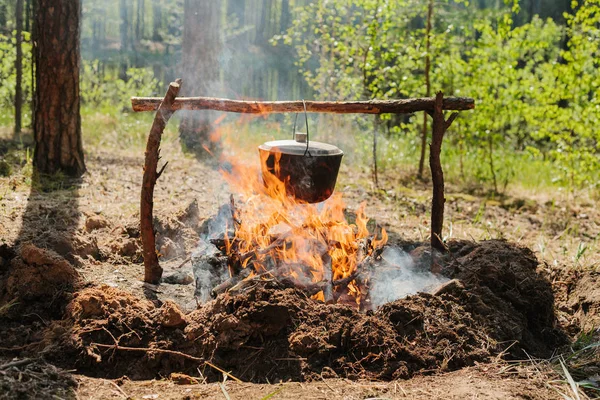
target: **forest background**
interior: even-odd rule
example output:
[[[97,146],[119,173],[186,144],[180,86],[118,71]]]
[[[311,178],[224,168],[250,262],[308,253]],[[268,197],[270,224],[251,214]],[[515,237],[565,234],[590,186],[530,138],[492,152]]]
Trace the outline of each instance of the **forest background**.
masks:
[[[471,2],[464,0],[227,0],[217,2],[197,0],[82,0],[81,84],[84,148],[114,138],[120,148],[141,148],[152,116],[131,113],[129,96],[162,95],[168,82],[183,75],[185,94],[266,100],[303,99],[339,100],[404,98],[428,96],[441,89],[445,95],[475,97],[476,110],[462,113],[447,135],[442,159],[449,179],[490,195],[503,194],[510,185],[534,189],[542,187],[573,193],[583,190],[598,194],[600,96],[598,67],[600,39],[600,1],[536,0],[479,0]],[[411,177],[423,177],[427,145],[422,115],[403,117],[311,117],[316,138],[349,147],[353,163],[369,171],[377,183],[377,174],[401,170]],[[16,78],[15,61],[18,56],[23,58],[21,125],[16,130],[28,132],[31,124],[33,65],[31,53],[33,0],[23,0],[23,12],[18,14],[15,0],[0,0],[0,126],[15,130]],[[236,116],[228,116],[226,122],[243,131],[248,144],[291,134],[293,117],[274,116],[241,126]],[[22,18],[23,52],[17,55],[17,17]],[[185,40],[185,35],[207,38],[201,41]],[[199,70],[191,80],[186,69]]]

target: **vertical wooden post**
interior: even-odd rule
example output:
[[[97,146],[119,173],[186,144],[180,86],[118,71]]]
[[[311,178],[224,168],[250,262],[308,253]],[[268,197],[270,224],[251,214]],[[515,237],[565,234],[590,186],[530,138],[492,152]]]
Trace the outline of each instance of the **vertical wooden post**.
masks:
[[[444,179],[440,156],[443,139],[445,132],[459,113],[453,113],[446,122],[444,118],[443,107],[443,94],[440,90],[436,95],[433,113],[432,136],[432,141],[430,145],[430,165],[433,187],[433,191],[431,217],[431,247],[443,253],[447,249],[441,239],[443,226],[445,198],[444,193]]]
[[[182,79],[178,79],[170,84],[166,94],[157,111],[149,134],[146,148],[143,180],[141,193],[140,216],[140,229],[143,248],[144,268],[145,268],[144,281],[148,283],[158,284],[162,276],[163,269],[160,267],[156,250],[155,236],[153,226],[153,199],[154,189],[157,179],[159,178],[167,164],[165,163],[161,169],[157,171],[158,163],[160,156],[160,147],[161,137],[167,123],[174,112],[171,109],[173,103],[179,92]]]

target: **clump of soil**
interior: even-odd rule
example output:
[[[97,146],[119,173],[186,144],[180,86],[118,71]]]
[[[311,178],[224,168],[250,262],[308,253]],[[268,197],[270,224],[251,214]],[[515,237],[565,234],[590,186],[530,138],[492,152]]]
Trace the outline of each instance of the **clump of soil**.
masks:
[[[43,249],[31,243],[24,243],[20,248],[17,256],[13,258],[4,278],[0,280],[0,304],[11,304],[14,312],[25,308],[30,314],[42,310],[44,314],[49,313],[60,318],[64,305],[68,302],[69,296],[80,280],[78,272],[72,264],[53,250]]]
[[[198,367],[208,379],[222,379],[221,373],[211,365],[227,370],[240,379],[258,382],[285,380],[300,381],[323,377],[342,377],[386,380],[409,377],[419,372],[448,371],[485,361],[500,354],[510,357],[523,357],[522,350],[534,355],[544,356],[564,338],[554,326],[553,298],[550,286],[536,272],[537,262],[530,251],[501,241],[477,243],[459,242],[451,244],[452,252],[444,271],[454,279],[432,294],[422,293],[389,303],[372,312],[363,313],[344,305],[324,305],[308,298],[303,292],[271,282],[262,282],[244,293],[235,295],[224,294],[187,315],[183,314],[174,303],[166,302],[160,307],[108,286],[89,288],[79,292],[67,308],[66,318],[47,331],[46,341],[54,346],[46,351],[55,359],[92,375],[110,377],[126,375],[133,379],[167,376],[174,371],[195,374]]]
[[[552,269],[548,277],[555,282],[555,290],[557,303],[557,307],[562,313],[562,317],[566,319],[566,327],[571,335],[575,336],[581,333],[586,334],[595,332],[595,337],[600,337],[600,331],[597,329],[600,325],[600,271],[576,269]]]

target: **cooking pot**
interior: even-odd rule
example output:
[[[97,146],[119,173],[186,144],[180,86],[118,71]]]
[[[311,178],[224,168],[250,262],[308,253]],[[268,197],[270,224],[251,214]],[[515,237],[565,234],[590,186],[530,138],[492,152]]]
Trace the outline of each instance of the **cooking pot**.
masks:
[[[266,184],[265,175],[271,174],[284,183],[287,194],[308,203],[319,203],[330,197],[334,190],[343,155],[343,151],[333,145],[309,140],[308,121],[306,113],[306,105],[304,104],[306,123],[306,133],[296,132],[296,123],[294,123],[294,140],[280,140],[266,142],[258,147],[260,155],[263,180]]]

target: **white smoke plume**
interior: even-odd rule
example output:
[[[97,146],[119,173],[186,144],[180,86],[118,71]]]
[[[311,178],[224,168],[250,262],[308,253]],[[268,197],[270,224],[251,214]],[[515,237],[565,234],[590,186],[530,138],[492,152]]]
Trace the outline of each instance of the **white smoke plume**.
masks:
[[[378,307],[386,303],[403,298],[412,294],[429,291],[448,281],[448,278],[434,274],[427,269],[418,267],[411,256],[399,248],[387,246],[381,255],[383,262],[373,269],[371,277],[371,285],[369,291],[371,300],[374,307]]]

